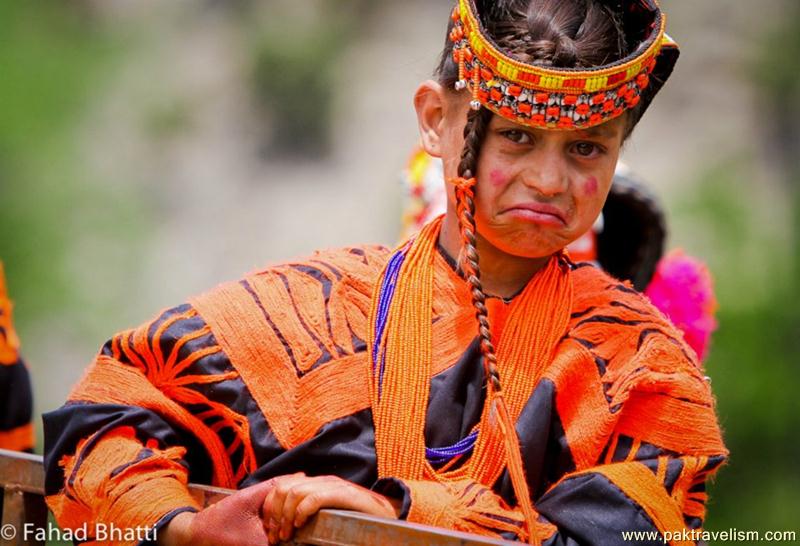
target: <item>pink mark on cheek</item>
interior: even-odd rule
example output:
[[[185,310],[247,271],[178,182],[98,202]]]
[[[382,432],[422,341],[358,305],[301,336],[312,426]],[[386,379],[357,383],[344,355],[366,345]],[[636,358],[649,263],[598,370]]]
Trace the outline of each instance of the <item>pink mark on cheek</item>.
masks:
[[[593,196],[597,194],[598,188],[598,180],[594,177],[590,177],[585,181],[584,186],[584,191],[587,196]]]
[[[498,187],[503,186],[507,183],[508,179],[505,173],[502,170],[496,169],[490,172],[490,180],[493,186]]]

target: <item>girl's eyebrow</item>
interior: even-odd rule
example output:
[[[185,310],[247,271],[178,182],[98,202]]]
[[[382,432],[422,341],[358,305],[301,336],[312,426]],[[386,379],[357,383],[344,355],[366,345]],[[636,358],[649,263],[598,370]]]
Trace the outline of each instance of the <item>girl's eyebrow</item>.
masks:
[[[574,134],[582,138],[613,138],[619,135],[619,124],[605,123],[600,125],[574,131]],[[534,132],[533,128],[518,124],[495,115],[497,130],[517,130],[525,132]]]
[[[611,126],[607,123],[576,131],[576,135],[583,137],[594,137],[609,138],[617,136],[618,132],[618,126]]]

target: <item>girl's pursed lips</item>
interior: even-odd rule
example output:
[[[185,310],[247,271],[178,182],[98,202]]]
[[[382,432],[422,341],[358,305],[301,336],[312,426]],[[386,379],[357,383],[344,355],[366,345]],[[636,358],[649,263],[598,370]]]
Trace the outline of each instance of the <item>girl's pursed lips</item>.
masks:
[[[545,223],[557,223],[561,225],[566,225],[567,221],[565,212],[553,205],[535,202],[525,202],[516,204],[501,211],[501,214],[511,213],[522,218]]]

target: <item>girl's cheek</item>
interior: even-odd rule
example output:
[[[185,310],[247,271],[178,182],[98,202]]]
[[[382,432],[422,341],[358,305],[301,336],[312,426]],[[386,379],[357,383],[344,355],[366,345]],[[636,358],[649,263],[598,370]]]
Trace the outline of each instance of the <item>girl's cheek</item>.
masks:
[[[598,183],[597,178],[593,176],[585,180],[583,186],[584,194],[588,197],[593,197],[597,194],[598,188]]]
[[[508,178],[506,174],[502,170],[498,169],[495,169],[490,172],[490,180],[491,184],[495,187],[501,187],[507,184]]]

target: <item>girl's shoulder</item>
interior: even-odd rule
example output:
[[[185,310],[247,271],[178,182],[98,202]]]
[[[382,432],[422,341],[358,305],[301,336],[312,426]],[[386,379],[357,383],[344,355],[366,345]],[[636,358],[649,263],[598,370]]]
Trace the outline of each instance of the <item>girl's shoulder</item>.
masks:
[[[697,356],[684,340],[683,333],[643,294],[639,292],[628,282],[620,281],[597,267],[587,264],[578,264],[572,271],[574,288],[573,309],[567,335],[594,354],[601,354],[604,360],[619,360],[621,356],[640,357],[654,346],[674,356],[671,360],[674,366],[694,371],[701,369]]]
[[[368,281],[373,282],[381,272],[389,258],[391,251],[388,247],[380,245],[359,245],[327,249],[323,249],[315,251],[309,255],[272,264],[248,274],[246,278],[273,274],[278,272],[295,271],[319,279],[327,279],[335,282],[345,279],[359,281]]]
[[[590,262],[575,264],[571,270],[574,289],[571,326],[576,327],[581,324],[601,322],[623,326],[634,326],[643,321],[650,321],[671,329],[675,328],[664,314],[650,302],[647,296],[635,289],[629,281],[621,281]],[[603,316],[609,317],[609,320],[600,319]]]
[[[362,343],[352,340],[365,340],[368,332],[367,321],[371,304],[373,287],[391,253],[386,247],[364,245],[317,251],[304,257],[270,265],[247,274],[237,280],[222,284],[188,301],[218,337],[229,328],[237,343],[252,337],[255,343],[263,343],[263,336],[259,337],[253,332],[276,337],[278,347],[284,346],[290,354],[308,354],[310,359],[317,352],[316,347],[324,347],[331,355],[315,356],[323,360],[360,351]]]

